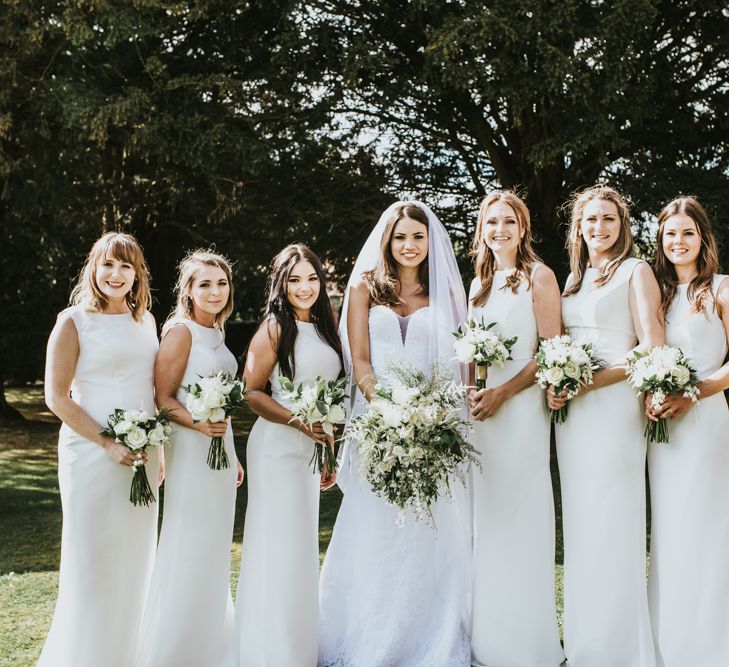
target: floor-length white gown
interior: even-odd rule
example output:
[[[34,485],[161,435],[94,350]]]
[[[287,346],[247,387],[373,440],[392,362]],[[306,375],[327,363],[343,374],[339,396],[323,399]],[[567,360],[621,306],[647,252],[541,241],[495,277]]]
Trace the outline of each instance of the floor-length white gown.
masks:
[[[470,518],[460,516],[456,504],[441,499],[434,507],[437,530],[410,517],[400,527],[396,522],[398,511],[373,493],[360,471],[360,459],[355,445],[347,443],[339,477],[344,494],[322,570],[320,589],[320,665],[328,667],[464,667],[470,664],[470,650],[467,632],[467,589],[470,563],[462,537],[470,532],[464,524]],[[377,305],[369,310],[370,360],[378,381],[387,383],[387,363],[406,361],[426,371],[428,339],[428,307],[419,309],[408,318],[401,318],[387,306]],[[359,393],[355,412],[366,409],[364,400]],[[454,493],[463,491],[458,483],[453,484]]]
[[[273,423],[260,416],[252,428],[247,445],[247,472],[248,494],[239,581],[236,600],[236,639],[239,667],[315,667],[317,663],[319,553],[318,532],[320,474],[314,474],[309,463],[314,450],[314,442],[290,425]],[[339,375],[341,368],[339,356],[318,334],[314,323],[297,321],[298,333],[294,348],[295,370],[294,385],[314,383],[318,375],[330,381]],[[270,377],[273,398],[285,407],[292,407],[278,381],[280,370],[277,363]]]
[[[171,442],[165,453],[166,469],[163,518],[156,561],[145,609],[142,631],[135,666],[140,667],[218,667],[228,663],[233,635],[233,608],[230,590],[230,564],[236,492],[236,459],[231,425],[225,435],[225,448],[230,464],[228,469],[213,470],[206,464],[211,437],[175,423]],[[181,319],[173,326],[186,326],[191,334],[192,342],[187,365],[181,384],[185,386],[222,370],[237,372],[236,359],[225,344],[223,334],[219,329],[206,327],[187,319]],[[184,406],[187,394],[181,387],[177,398]]]
[[[556,441],[561,482],[564,546],[564,645],[570,667],[654,667],[655,659],[648,611],[646,577],[646,520],[645,487],[646,444],[643,434],[645,422],[641,401],[627,381],[621,381],[572,399],[565,424],[556,426]],[[593,283],[599,274],[597,269],[588,268],[579,293],[562,299],[563,322],[576,343],[592,342],[595,355],[609,365],[622,360],[637,341],[630,308],[630,279],[640,260],[631,258],[624,260],[606,286],[595,287]]]
[[[131,468],[114,462],[99,445],[83,438],[63,424],[59,436],[59,482],[63,512],[63,524],[58,598],[51,628],[38,663],[39,667],[130,667],[135,651],[142,608],[154,560],[158,505],[134,506],[129,500],[133,472]],[[72,397],[99,425],[99,430],[106,426],[108,416],[116,409],[142,409],[154,413],[153,373],[158,344],[154,322],[148,313],[139,323],[129,314],[94,313],[77,306],[66,311],[72,318],[78,335],[79,351],[72,387]],[[159,460],[156,448],[149,448],[146,469],[155,497]]]
[[[723,392],[701,399],[682,416],[669,422],[669,444],[649,444],[649,464],[652,516],[649,600],[658,667],[716,667],[729,664],[729,411]],[[666,344],[682,348],[701,380],[716,371],[723,363],[727,353],[727,340],[723,322],[711,304],[704,313],[694,313],[687,295],[688,285],[679,285],[677,294],[666,316]],[[726,276],[716,275],[713,284],[714,295]]]
[[[474,574],[472,631],[471,643],[473,665],[493,667],[558,667],[564,658],[558,635],[555,601],[554,570],[555,538],[554,511],[550,467],[550,425],[542,390],[535,384],[507,400],[496,414],[483,421],[474,421],[473,445],[481,452],[482,471],[473,471],[474,515]],[[523,280],[516,293],[504,285],[513,270],[496,271],[488,301],[481,307],[472,306],[472,319],[489,324],[496,321],[495,331],[506,337],[518,338],[504,367],[493,366],[489,369],[487,387],[497,387],[517,375],[532,359],[538,346],[538,334],[531,289]],[[470,300],[480,288],[480,279],[475,279],[471,287]]]

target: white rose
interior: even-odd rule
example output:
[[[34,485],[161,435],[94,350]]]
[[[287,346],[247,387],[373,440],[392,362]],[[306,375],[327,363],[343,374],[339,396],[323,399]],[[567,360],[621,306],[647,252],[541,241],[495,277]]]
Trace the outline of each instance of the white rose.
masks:
[[[146,411],[145,410],[141,410],[138,414],[138,422],[146,422],[150,420],[151,419],[151,415]]]
[[[137,450],[143,447],[147,444],[147,436],[144,430],[138,427],[132,427],[126,435],[125,440],[125,444],[133,450]]]
[[[210,413],[209,409],[201,399],[201,398],[189,395],[186,400],[186,407],[191,414],[192,418],[196,422],[206,421],[209,417]]]
[[[219,408],[225,404],[225,396],[219,391],[215,389],[206,389],[201,394],[200,398],[205,407],[212,410],[213,409]]]
[[[215,423],[224,421],[226,417],[224,408],[216,408],[209,411],[208,421]]]
[[[122,435],[128,433],[134,426],[132,422],[126,419],[117,423],[113,428],[115,435]]]
[[[544,376],[548,383],[556,386],[563,381],[565,375],[562,369],[556,366],[546,369]]]
[[[139,410],[129,410],[124,413],[124,418],[129,421],[133,423],[137,423],[142,420],[140,419],[142,412]]]
[[[577,364],[581,366],[587,365],[590,361],[590,357],[584,349],[580,347],[576,347],[570,354],[570,358]]]
[[[381,405],[378,406],[379,411],[386,426],[392,428],[398,428],[403,420],[403,412],[395,406],[389,403],[383,401]]]
[[[306,404],[317,401],[317,395],[316,388],[310,385],[303,388],[301,397],[301,401]]]
[[[340,423],[344,421],[346,417],[346,412],[343,406],[339,404],[331,406],[328,417],[328,420],[332,423]]]
[[[574,362],[568,360],[565,364],[563,369],[564,373],[568,378],[575,379],[579,379],[580,375],[580,369],[578,365]]]
[[[396,405],[405,406],[410,404],[413,398],[414,398],[419,394],[419,390],[416,388],[412,388],[401,385],[397,385],[392,392],[392,400]]]
[[[454,348],[458,361],[462,363],[472,363],[476,352],[476,348],[474,344],[468,341],[464,338],[454,341]]]
[[[149,444],[153,446],[159,446],[163,444],[167,440],[167,436],[163,425],[159,424],[149,432],[148,437]]]
[[[673,373],[672,373],[679,385],[684,386],[690,381],[690,373],[689,369],[685,366],[681,365],[674,369]]]

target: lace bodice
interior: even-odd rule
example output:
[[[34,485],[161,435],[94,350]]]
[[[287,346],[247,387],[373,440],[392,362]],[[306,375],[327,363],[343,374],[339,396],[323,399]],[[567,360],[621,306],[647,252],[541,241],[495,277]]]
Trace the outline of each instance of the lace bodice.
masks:
[[[713,305],[708,305],[706,313],[694,313],[688,297],[688,285],[678,285],[678,291],[666,315],[666,344],[681,348],[696,370],[699,379],[705,378],[722,366],[728,350],[726,334],[722,321]],[[712,291],[715,296],[721,283],[727,277],[723,275],[714,275]]]
[[[632,318],[629,298],[631,277],[636,267],[642,261],[636,258],[628,258],[623,261],[607,284],[597,287],[593,283],[599,276],[599,269],[586,268],[583,282],[580,289],[576,294],[562,298],[562,313],[565,328],[577,343],[582,344],[591,342],[597,358],[609,364],[619,362],[638,342]],[[567,281],[568,286],[571,281],[571,274]]]
[[[428,305],[413,312],[409,317],[404,339],[397,313],[387,306],[375,304],[369,311],[370,361],[378,381],[387,384],[388,368],[391,364],[405,361],[422,370],[426,370],[428,343]]]
[[[337,379],[341,369],[341,363],[338,355],[326,342],[319,337],[314,323],[297,321],[298,335],[294,346],[295,374],[293,381],[295,385],[313,383],[319,375],[328,380]],[[276,364],[269,379],[272,390],[272,397],[280,404],[290,409],[292,406],[290,401],[286,398],[287,392],[282,389],[278,380],[281,374],[280,367]]]

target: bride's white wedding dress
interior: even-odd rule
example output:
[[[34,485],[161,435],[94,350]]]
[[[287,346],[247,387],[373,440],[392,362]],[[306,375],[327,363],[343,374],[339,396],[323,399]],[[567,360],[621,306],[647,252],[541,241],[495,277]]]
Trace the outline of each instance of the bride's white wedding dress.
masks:
[[[436,529],[409,516],[401,527],[396,522],[398,511],[373,493],[360,471],[360,460],[356,447],[347,443],[338,478],[344,495],[322,571],[320,589],[320,665],[327,667],[456,667],[471,665],[467,623],[468,553],[468,518],[459,510],[464,504],[443,499],[434,506]],[[423,370],[428,367],[429,307],[424,307],[404,319],[386,306],[376,305],[369,312],[370,357],[378,382],[386,385],[388,365],[392,362],[408,362]],[[450,349],[451,332],[444,326],[437,332],[442,349]],[[357,392],[355,414],[367,409],[366,400]],[[463,498],[465,491],[456,481],[452,491]]]

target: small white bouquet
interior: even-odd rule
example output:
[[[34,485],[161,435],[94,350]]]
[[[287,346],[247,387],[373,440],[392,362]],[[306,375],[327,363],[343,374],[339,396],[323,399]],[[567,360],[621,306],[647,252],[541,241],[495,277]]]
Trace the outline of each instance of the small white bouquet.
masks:
[[[567,399],[571,399],[576,395],[580,388],[591,385],[593,381],[593,372],[601,367],[600,363],[594,357],[591,343],[577,345],[568,334],[546,339],[542,338],[535,357],[538,367],[535,379],[541,388],[546,389],[549,385],[553,385],[560,396],[563,392]],[[557,423],[565,423],[568,411],[568,403],[558,410],[550,410],[551,421]]]
[[[298,419],[309,428],[316,423],[321,423],[323,432],[333,437],[336,424],[344,423],[346,416],[345,400],[349,398],[346,392],[347,377],[334,380],[326,380],[319,375],[312,384],[299,384],[297,388],[290,379],[280,375],[278,379],[280,385],[285,391],[289,392],[288,397],[292,402],[292,419]],[[308,465],[313,465],[314,473],[321,473],[324,468],[332,472],[338,468],[335,453],[332,447],[314,443],[314,452]]]
[[[128,447],[132,452],[143,453],[147,447],[161,447],[169,444],[169,439],[172,430],[170,425],[169,410],[158,410],[154,416],[143,410],[131,410],[115,409],[113,413],[107,417],[107,427],[101,433]],[[133,467],[133,475],[129,499],[134,506],[143,505],[147,506],[156,500],[150,486],[142,458],[135,460]]]
[[[407,366],[391,367],[393,383],[387,387],[377,385],[368,411],[351,420],[344,435],[357,445],[362,458],[362,472],[376,494],[390,504],[399,508],[398,523],[403,524],[406,510],[412,510],[417,520],[427,516],[432,521],[431,505],[443,494],[450,495],[451,478],[456,478],[465,484],[465,473],[471,463],[480,467],[476,449],[465,439],[471,424],[462,418],[466,387],[455,384],[450,371],[436,363],[429,378],[423,372]]]
[[[485,388],[489,367],[495,364],[500,366],[511,359],[511,349],[517,341],[517,337],[506,338],[493,331],[496,321],[486,325],[482,321],[478,323],[470,319],[465,327],[460,327],[452,334],[455,336],[454,347],[458,361],[465,364],[476,363],[476,385],[479,390]]]
[[[225,421],[235,408],[242,405],[245,392],[245,381],[237,379],[227,371],[222,370],[207,377],[202,377],[198,382],[182,387],[188,394],[186,401],[186,407],[195,423],[204,421],[217,422]],[[224,444],[224,438],[219,436],[212,438],[208,453],[207,462],[210,468],[216,470],[227,469],[230,465]]]
[[[681,393],[695,403],[700,399],[696,373],[680,348],[665,345],[652,347],[644,352],[633,351],[628,358],[626,372],[630,382],[639,392],[648,392],[652,394],[651,404],[655,410],[662,405],[669,394]],[[648,420],[644,433],[649,442],[669,443],[669,434],[668,419],[660,418],[657,422]]]

